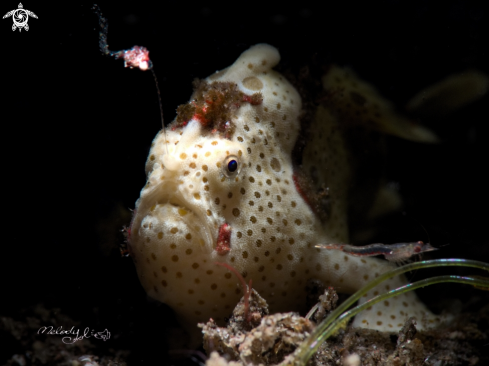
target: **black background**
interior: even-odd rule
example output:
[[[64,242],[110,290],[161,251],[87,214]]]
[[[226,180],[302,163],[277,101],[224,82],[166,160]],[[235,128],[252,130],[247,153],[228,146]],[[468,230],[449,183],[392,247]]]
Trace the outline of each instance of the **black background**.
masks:
[[[161,125],[157,94],[151,73],[125,69],[122,62],[102,56],[98,48],[98,21],[88,2],[57,3],[42,1],[23,1],[24,8],[33,11],[40,19],[29,19],[30,31],[11,31],[12,19],[0,20],[0,67],[3,204],[0,301],[1,315],[15,315],[18,310],[41,302],[50,307],[57,307],[90,328],[108,328],[114,336],[110,347],[133,349],[135,364],[166,361],[164,332],[175,323],[166,308],[148,302],[130,260],[119,258],[117,244],[122,242],[121,226],[130,222],[130,212],[145,182],[144,165],[150,144]],[[315,6],[303,1],[290,5],[252,1],[229,2],[223,5],[177,1],[142,2],[98,2],[109,23],[108,43],[111,50],[127,49],[136,44],[148,47],[160,85],[166,122],[173,120],[176,107],[190,98],[192,79],[206,76],[231,64],[247,47],[262,41],[276,46],[282,55],[282,67],[297,70],[316,56],[351,67],[364,79],[370,82],[400,108],[419,90],[450,75],[473,67],[489,74],[489,13],[480,1],[425,2],[421,1],[325,2]],[[398,184],[405,201],[404,214],[395,215],[376,239],[386,242],[424,240],[443,247],[434,257],[456,257],[489,261],[487,178],[489,101],[487,97],[443,119],[421,121],[442,137],[442,145],[422,145],[390,138],[387,177]],[[421,294],[433,305],[433,298],[457,298],[465,303],[470,296],[486,296],[465,287],[439,285]],[[17,1],[3,1],[0,6],[2,15],[17,7]],[[431,273],[416,273],[418,279]],[[468,273],[453,269],[448,273]]]

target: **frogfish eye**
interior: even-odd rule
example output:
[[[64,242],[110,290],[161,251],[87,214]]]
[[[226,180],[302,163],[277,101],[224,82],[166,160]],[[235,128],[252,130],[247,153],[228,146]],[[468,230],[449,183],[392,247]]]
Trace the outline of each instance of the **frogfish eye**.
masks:
[[[233,177],[237,175],[239,173],[240,167],[238,156],[230,155],[224,159],[223,165],[222,163],[223,168],[223,172],[225,176],[229,177]]]
[[[238,165],[236,160],[233,159],[228,162],[228,168],[229,172],[233,172],[237,170]]]

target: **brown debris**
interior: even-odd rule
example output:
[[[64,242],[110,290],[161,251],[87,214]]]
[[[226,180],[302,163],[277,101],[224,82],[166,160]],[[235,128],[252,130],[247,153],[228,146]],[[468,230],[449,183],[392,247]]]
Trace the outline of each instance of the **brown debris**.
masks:
[[[193,96],[191,101],[178,107],[176,121],[174,128],[185,126],[191,118],[198,119],[202,126],[207,128],[214,132],[218,132],[228,139],[234,131],[234,127],[232,121],[234,112],[240,107],[242,103],[249,103],[253,105],[262,104],[263,98],[260,93],[255,93],[251,95],[247,95],[240,91],[235,83],[227,82],[215,82],[209,83],[203,80],[196,79],[193,84],[194,88]]]
[[[323,295],[319,296],[319,300],[320,300],[318,309],[313,316],[314,319],[318,324],[325,319],[330,312],[336,308],[336,305],[339,298],[336,292],[332,287],[328,287],[325,291]]]
[[[420,366],[476,365],[480,361],[478,347],[473,344],[476,339],[480,345],[487,343],[488,336],[478,329],[474,319],[481,319],[481,315],[470,315],[466,314],[448,328],[425,331],[417,331],[415,318],[408,318],[398,333],[385,333],[372,330],[348,327],[338,330],[335,335],[322,344],[315,356],[308,362],[309,366]],[[260,309],[261,322],[252,324],[253,330],[243,324],[244,305],[243,300],[238,304],[227,328],[219,328],[212,320],[205,324],[200,324],[204,334],[204,348],[211,357],[207,361],[207,366],[270,365],[296,365],[300,361],[294,359],[293,352],[314,329],[314,324],[294,313],[265,315],[266,303],[253,289],[253,310]],[[319,314],[315,314],[318,320],[325,316],[321,313],[334,309],[337,299],[335,289],[328,288],[320,298]],[[480,309],[481,314],[489,314],[489,304]]]

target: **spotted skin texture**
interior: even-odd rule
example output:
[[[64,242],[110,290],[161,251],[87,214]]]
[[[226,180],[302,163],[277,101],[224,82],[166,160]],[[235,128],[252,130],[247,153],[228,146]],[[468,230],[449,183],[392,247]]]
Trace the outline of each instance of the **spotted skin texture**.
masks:
[[[222,324],[243,294],[236,277],[225,268],[214,264],[219,261],[231,265],[248,280],[253,279],[253,286],[267,301],[272,312],[287,311],[305,311],[306,283],[309,279],[319,279],[327,286],[333,286],[340,292],[352,293],[381,273],[393,268],[392,264],[376,258],[356,258],[340,252],[313,248],[317,243],[344,243],[348,241],[346,214],[348,194],[345,189],[350,175],[345,149],[334,115],[322,107],[317,111],[313,124],[318,132],[304,150],[303,169],[316,175],[315,186],[328,185],[330,197],[327,223],[310,207],[294,184],[294,168],[292,162],[292,151],[299,135],[302,101],[297,91],[284,77],[272,69],[280,60],[279,52],[270,45],[259,44],[244,52],[232,66],[209,77],[206,82],[234,82],[245,95],[260,92],[264,101],[259,104],[243,103],[232,112],[233,133],[225,138],[193,119],[184,124],[173,123],[164,134],[161,130],[154,139],[146,166],[147,182],[136,205],[137,210],[132,222],[130,248],[141,283],[150,296],[169,305],[197,343],[199,338],[197,324],[212,318]],[[355,325],[382,330],[397,330],[408,315],[432,317],[414,294],[409,293],[373,307],[356,318]],[[402,277],[385,282],[363,299],[396,287],[406,282]],[[221,250],[217,243],[224,233],[229,242],[229,250]],[[235,172],[229,172],[228,166],[230,159],[239,163]]]

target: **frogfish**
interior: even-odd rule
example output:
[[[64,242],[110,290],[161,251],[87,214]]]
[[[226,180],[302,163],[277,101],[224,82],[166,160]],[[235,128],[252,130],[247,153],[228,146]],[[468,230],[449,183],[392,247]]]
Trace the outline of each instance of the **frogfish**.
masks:
[[[306,311],[306,284],[313,279],[344,293],[352,293],[380,274],[393,269],[394,264],[378,258],[349,256],[341,251],[318,249],[315,244],[349,243],[348,219],[351,212],[358,211],[355,200],[361,196],[376,196],[354,182],[363,175],[355,172],[363,160],[353,158],[356,143],[352,133],[357,129],[386,133],[412,140],[429,142],[437,139],[430,131],[395,113],[392,105],[381,97],[373,87],[357,78],[350,69],[331,66],[317,83],[323,90],[313,107],[285,77],[273,69],[280,61],[278,49],[266,44],[258,44],[243,52],[231,66],[195,83],[193,94],[189,102],[178,107],[176,120],[156,134],[146,164],[147,181],[140,194],[128,233],[128,249],[134,261],[140,281],[149,296],[171,306],[180,322],[194,338],[198,337],[197,323],[213,319],[222,325],[242,296],[236,276],[216,261],[231,266],[253,283],[253,287],[267,302],[271,312]],[[383,331],[398,331],[408,316],[416,316],[419,328],[437,324],[440,320],[410,291],[373,306],[356,316],[353,325]],[[407,283],[403,276],[384,282],[364,296],[362,302]]]

